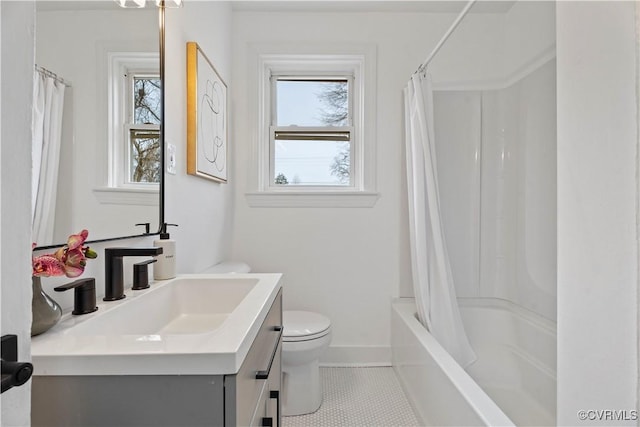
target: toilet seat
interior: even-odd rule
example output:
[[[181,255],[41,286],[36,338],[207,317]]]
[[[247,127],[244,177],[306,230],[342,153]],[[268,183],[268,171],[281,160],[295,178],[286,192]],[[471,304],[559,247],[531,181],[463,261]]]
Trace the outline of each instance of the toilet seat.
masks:
[[[283,342],[290,342],[307,341],[317,339],[327,335],[330,331],[330,320],[326,317],[320,314],[313,312],[294,310],[283,311]]]

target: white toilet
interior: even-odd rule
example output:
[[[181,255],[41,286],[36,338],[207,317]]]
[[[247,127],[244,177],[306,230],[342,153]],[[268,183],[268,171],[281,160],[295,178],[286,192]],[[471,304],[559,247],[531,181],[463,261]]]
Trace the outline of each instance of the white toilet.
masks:
[[[282,360],[283,382],[282,411],[285,416],[308,414],[317,411],[322,402],[322,393],[319,372],[319,358],[324,350],[329,346],[331,339],[331,327],[330,320],[321,314],[305,311],[296,311],[284,310],[283,315],[283,335]]]
[[[319,358],[324,350],[329,346],[331,339],[331,324],[328,318],[320,314],[307,311],[284,310],[283,318],[282,369],[283,373],[282,384],[282,411],[285,416],[308,414],[316,411],[322,403],[322,392],[319,374]],[[252,269],[244,262],[224,261],[208,269],[204,273],[249,273]]]

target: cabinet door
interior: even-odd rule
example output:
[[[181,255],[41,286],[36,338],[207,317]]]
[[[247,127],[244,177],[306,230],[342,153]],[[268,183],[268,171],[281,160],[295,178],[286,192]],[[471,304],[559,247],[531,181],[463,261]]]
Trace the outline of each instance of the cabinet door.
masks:
[[[262,391],[259,398],[257,402],[256,408],[254,413],[249,424],[249,427],[261,427],[267,425],[273,425],[270,419],[268,421],[267,418],[268,418],[267,409],[269,397],[269,390],[267,384],[263,383]]]
[[[280,390],[281,362],[282,304],[282,291],[280,290],[257,335],[238,373],[230,376],[225,377],[225,426],[231,427],[253,425],[262,425],[262,418],[268,419],[266,407],[270,400],[270,390]],[[279,421],[279,406],[272,417],[272,425]],[[262,411],[263,415],[259,420],[256,415]]]
[[[282,345],[281,341],[277,345],[277,347],[269,375],[267,379],[263,381],[263,385],[261,393],[257,403],[256,410],[252,418],[250,425],[252,427],[281,427],[281,405],[280,401],[281,379],[281,353]]]
[[[282,382],[281,363],[282,341],[279,341],[278,348],[273,363],[271,372],[267,381],[267,386],[269,391],[269,395],[267,401],[267,416],[273,420],[272,425],[279,427],[281,426],[281,398]]]

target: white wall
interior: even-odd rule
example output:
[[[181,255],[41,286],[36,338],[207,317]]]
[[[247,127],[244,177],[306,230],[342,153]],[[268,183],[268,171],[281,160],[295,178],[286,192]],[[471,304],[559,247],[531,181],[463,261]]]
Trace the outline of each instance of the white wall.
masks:
[[[410,294],[403,138],[402,88],[455,17],[449,14],[405,13],[370,13],[234,12],[233,39],[234,113],[233,128],[235,153],[236,211],[232,256],[250,263],[255,271],[276,271],[284,273],[284,307],[319,311],[332,319],[333,341],[323,360],[328,363],[389,363],[390,299],[401,294],[400,285]],[[377,121],[368,125],[374,127],[377,138],[377,184],[380,198],[374,208],[248,208],[244,193],[252,190],[249,167],[257,129],[250,113],[257,95],[249,91],[254,64],[249,62],[249,46],[253,43],[288,42],[316,44],[373,43],[377,46]],[[502,18],[485,14],[470,16],[466,34],[480,34],[479,38],[493,40],[498,36],[494,29]],[[473,58],[493,57],[494,45],[489,42],[460,47]],[[449,62],[438,66],[440,71],[450,71],[461,80],[466,72],[453,57]],[[477,67],[485,72],[484,78],[495,78],[494,67],[484,62]]]
[[[34,64],[33,37],[34,25],[34,2],[0,2],[1,25],[1,62],[0,77],[1,109],[0,182],[0,228],[1,242],[0,246],[1,266],[0,272],[1,294],[1,322],[0,327],[2,334],[17,334],[19,339],[18,352],[21,361],[31,360],[30,346],[31,290],[30,266],[31,249],[29,239],[31,228],[31,168],[27,165],[31,165],[31,116],[32,72]],[[0,426],[27,426],[30,422],[30,399],[31,387],[29,383],[3,393],[0,399],[1,413]]]
[[[231,246],[231,234],[233,218],[233,200],[234,182],[222,184],[186,174],[186,41],[196,41],[229,87],[229,95],[233,100],[235,79],[231,72],[231,13],[230,4],[226,2],[190,2],[180,9],[166,9],[166,114],[166,142],[177,146],[177,175],[166,174],[165,222],[179,224],[178,228],[171,228],[171,236],[176,239],[177,269],[179,273],[198,272],[229,257]],[[230,138],[229,159],[235,156],[235,139]],[[232,175],[234,166],[242,168],[242,164],[228,164]]]
[[[537,60],[555,46],[555,1],[524,1],[520,0],[516,2],[505,16],[503,46],[503,74],[507,79],[524,70],[531,64],[532,60]]]
[[[140,9],[39,11],[37,15],[36,40],[36,63],[54,72],[72,83],[72,87],[65,91],[65,105],[72,108],[64,114],[73,126],[73,131],[62,143],[63,154],[61,158],[58,212],[64,215],[56,220],[54,242],[58,243],[66,241],[66,236],[83,228],[89,229],[91,239],[137,234],[143,231],[135,223],[151,222],[154,232],[158,227],[158,214],[157,197],[154,205],[102,203],[93,190],[106,187],[108,170],[108,137],[107,52],[158,52],[158,12],[156,7]],[[42,246],[52,242],[37,242]]]
[[[579,421],[576,411],[602,409],[637,410],[638,362],[638,242],[637,238],[638,158],[636,64],[637,52],[634,2],[557,2],[558,147],[558,425],[588,424],[593,425],[637,425],[637,421]]]

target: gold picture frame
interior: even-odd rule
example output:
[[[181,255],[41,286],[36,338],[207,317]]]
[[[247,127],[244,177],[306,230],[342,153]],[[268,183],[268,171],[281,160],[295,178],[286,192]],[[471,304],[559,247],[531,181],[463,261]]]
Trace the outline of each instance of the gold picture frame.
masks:
[[[228,109],[227,86],[213,65],[196,42],[187,42],[187,173],[193,175],[223,183],[227,183],[228,121]]]

